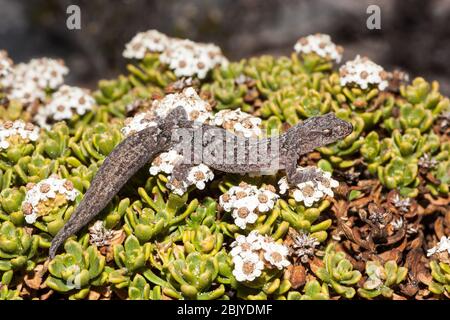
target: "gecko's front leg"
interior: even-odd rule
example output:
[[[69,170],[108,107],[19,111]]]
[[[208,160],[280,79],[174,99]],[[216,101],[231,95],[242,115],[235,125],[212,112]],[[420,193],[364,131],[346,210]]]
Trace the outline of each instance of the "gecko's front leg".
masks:
[[[286,170],[287,180],[288,184],[292,186],[309,181],[316,183],[316,179],[319,177],[319,173],[317,172],[316,168],[306,168],[302,170],[297,170],[298,155],[293,152],[288,154],[286,161]]]

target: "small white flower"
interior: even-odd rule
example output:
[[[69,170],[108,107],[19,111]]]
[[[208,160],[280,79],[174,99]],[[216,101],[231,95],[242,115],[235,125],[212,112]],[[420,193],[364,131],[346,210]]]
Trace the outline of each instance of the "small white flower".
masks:
[[[204,189],[206,185],[205,183],[214,179],[214,175],[211,169],[205,165],[204,164],[200,164],[200,165],[194,167],[190,170],[188,175],[187,177],[187,181],[189,185],[195,185],[198,189],[202,190]]]
[[[308,181],[308,182],[298,184],[296,189],[295,189],[293,193],[294,199],[298,202],[302,202],[306,205],[304,206],[310,207],[316,202],[320,201],[324,195],[323,192],[317,189],[313,182]]]
[[[260,237],[258,232],[254,230],[247,237],[242,235],[238,235],[236,239],[231,245],[232,249],[229,253],[234,257],[238,255],[244,255],[251,252],[261,249]]]
[[[382,67],[376,64],[370,60],[366,57],[361,58],[358,54],[354,60],[349,61],[345,64],[339,69],[340,77],[340,82],[341,86],[345,86],[349,84],[357,85],[362,89],[367,89],[372,85],[376,87],[382,91],[388,87],[388,76]]]
[[[427,250],[427,255],[428,257],[433,255],[434,254],[447,251],[450,255],[450,237],[448,237],[442,236],[440,240],[435,247],[431,248],[432,249]]]
[[[287,259],[289,252],[288,248],[284,245],[275,243],[272,243],[264,247],[264,256],[265,260],[278,269],[281,270],[285,267],[289,266],[291,264],[290,263]]]
[[[261,275],[264,265],[257,254],[253,253],[247,253],[244,257],[240,256],[235,256],[233,260],[234,264],[234,269],[232,273],[235,277],[237,281],[241,282],[248,281],[252,281]]]
[[[256,222],[258,215],[254,212],[257,207],[257,200],[253,198],[248,197],[244,199],[237,200],[235,204],[236,208],[233,210],[232,215],[235,224],[242,229],[245,229],[247,226],[247,224],[252,224]]]
[[[317,182],[317,186],[318,190],[331,197],[334,197],[334,193],[332,189],[333,188],[335,188],[339,186],[339,182],[331,178],[331,174],[330,172],[322,171],[322,170],[318,168],[319,169],[315,172],[321,173],[319,175],[315,180]]]
[[[314,53],[322,57],[334,61],[339,64],[342,58],[343,48],[334,44],[331,40],[331,36],[324,34],[318,34],[320,33],[300,38],[294,46],[294,50],[298,53],[303,53],[305,54]]]
[[[275,203],[279,196],[273,192],[266,189],[264,190],[259,190],[257,197],[258,201],[258,207],[257,207],[259,212],[267,212],[274,208]]]

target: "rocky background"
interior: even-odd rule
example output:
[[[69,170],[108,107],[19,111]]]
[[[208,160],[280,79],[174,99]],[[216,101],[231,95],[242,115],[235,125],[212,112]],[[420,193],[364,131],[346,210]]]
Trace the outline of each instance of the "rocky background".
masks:
[[[186,37],[196,41],[213,42],[221,46],[228,58],[237,59],[265,53],[278,54],[289,54],[298,36],[319,32],[330,34],[335,42],[345,46],[344,61],[352,58],[358,53],[369,57],[386,68],[399,67],[414,76],[421,75],[430,80],[440,80],[443,93],[450,94],[450,0],[182,0],[81,0],[0,0],[0,48],[6,49],[17,63],[38,56],[63,57],[71,71],[68,83],[93,87],[99,79],[118,75],[125,62],[121,55],[124,45],[136,32],[154,28],[171,36]],[[66,28],[66,8],[71,4],[80,5],[82,13],[82,30],[71,31]],[[370,30],[366,28],[367,6],[375,4],[381,7],[381,30]]]

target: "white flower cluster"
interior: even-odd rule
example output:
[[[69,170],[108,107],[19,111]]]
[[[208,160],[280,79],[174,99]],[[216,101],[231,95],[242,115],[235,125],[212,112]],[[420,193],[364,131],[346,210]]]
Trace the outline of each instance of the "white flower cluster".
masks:
[[[156,30],[149,30],[144,32],[140,32],[135,35],[129,43],[127,43],[125,49],[123,53],[123,57],[130,59],[143,59],[147,53],[152,52],[162,52],[166,49],[168,45],[170,40],[166,35]]]
[[[187,77],[196,76],[202,80],[211,69],[217,66],[226,64],[227,60],[223,55],[219,47],[208,43],[198,43],[185,39],[171,38],[155,30],[138,33],[127,45],[122,55],[126,58],[131,58],[140,59],[144,58],[146,53],[151,52],[161,52],[159,59],[162,63],[167,64],[170,69],[173,70],[177,77]]]
[[[295,188],[290,189],[286,177],[281,178],[278,182],[281,194],[285,194],[289,189],[294,199],[298,202],[303,202],[306,207],[310,207],[316,202],[320,201],[326,195],[333,197],[334,195],[332,188],[336,188],[339,184],[337,181],[331,178],[331,173],[323,171],[319,168],[314,168],[317,175],[316,176],[313,181],[309,181],[297,184]],[[304,168],[300,167],[296,169],[299,171],[306,170],[311,170],[312,168]]]
[[[242,182],[237,186],[233,186],[224,194],[219,197],[219,204],[223,207],[225,211],[232,212],[232,216],[236,225],[242,229],[246,229],[247,225],[255,223],[258,217],[259,213],[268,212],[273,208],[279,196],[275,192],[274,186],[267,186],[262,188],[258,188],[255,186]]]
[[[30,123],[26,123],[21,120],[17,120],[15,121],[6,121],[0,124],[0,149],[8,149],[12,144],[16,144],[22,142],[28,143],[30,141],[36,141],[39,136],[39,127],[34,125]]]
[[[338,46],[331,41],[331,36],[324,34],[317,33],[319,34],[310,35],[305,37],[300,38],[296,43],[294,49],[297,53],[301,53],[305,54],[314,53],[322,57],[334,61],[339,64],[342,58],[343,50],[342,46]]]
[[[437,253],[445,252],[445,251],[449,253],[450,255],[450,237],[448,237],[442,236],[440,240],[435,247],[431,248],[432,249],[427,250],[427,256],[431,256]]]
[[[13,69],[13,61],[9,58],[8,53],[4,50],[0,50],[0,79],[6,77],[12,73]]]
[[[121,131],[124,136],[128,136],[137,132],[145,129],[149,127],[156,126],[157,122],[155,121],[155,117],[152,112],[148,111],[150,112],[142,112],[137,114],[133,117],[127,118],[124,123],[125,125],[121,130]]]
[[[171,68],[177,77],[187,77],[196,76],[200,79],[205,78],[208,72],[216,66],[226,65],[227,61],[223,55],[219,47],[213,44],[199,43],[187,40],[172,39],[167,49],[160,56],[160,60]]]
[[[208,122],[212,115],[211,112],[212,109],[209,103],[201,98],[193,87],[188,87],[179,93],[175,93],[167,95],[161,100],[154,100],[152,105],[152,109],[159,117],[163,118],[172,110],[180,106],[184,108],[188,116],[188,119],[194,121],[204,123]]]
[[[36,184],[30,183],[27,186],[27,192],[24,200],[22,204],[22,209],[27,223],[32,224],[37,220],[40,212],[40,204],[56,198],[58,196],[63,196],[66,201],[74,201],[79,193],[74,187],[72,182],[69,180],[59,178],[58,176],[53,175],[50,177],[43,180]]]
[[[247,113],[243,112],[239,109],[234,110],[222,110],[215,114],[211,122],[216,126],[220,126],[229,131],[239,136],[243,136],[248,138],[253,137],[259,137],[262,135],[262,131],[261,126],[262,120]]]
[[[47,58],[31,59],[28,63],[23,63],[15,65],[11,73],[0,80],[0,84],[6,89],[9,98],[21,101],[23,103],[31,103],[39,99],[44,101],[46,94],[45,90],[50,89],[54,90],[64,83],[64,76],[68,73],[68,69],[62,60],[58,60]]]
[[[340,82],[341,86],[345,86],[348,84],[357,85],[362,89],[366,89],[372,85],[376,87],[380,90],[385,90],[388,86],[388,75],[381,66],[376,64],[366,57],[361,57],[358,55],[355,59],[346,63],[339,69],[340,77]]]
[[[177,153],[174,149],[169,151],[162,153],[154,159],[149,170],[151,175],[156,175],[161,172],[169,175],[168,180],[167,187],[180,196],[184,194],[189,186],[195,185],[197,189],[203,190],[206,186],[206,182],[210,181],[214,179],[214,175],[212,171],[208,166],[201,164],[192,167],[188,173],[186,181],[177,181],[171,177],[175,164],[183,159],[182,155]]]
[[[52,96],[50,102],[43,107],[39,108],[34,120],[42,127],[48,127],[49,120],[58,121],[70,119],[76,114],[78,115],[82,115],[91,110],[95,104],[95,99],[90,94],[88,90],[72,86],[62,85]]]
[[[289,250],[286,246],[277,243],[270,237],[260,235],[255,229],[247,236],[239,235],[231,245],[232,248],[230,252],[231,253],[234,265],[233,274],[238,282],[253,281],[261,275],[265,268],[277,268],[279,271],[291,264],[287,259]]]

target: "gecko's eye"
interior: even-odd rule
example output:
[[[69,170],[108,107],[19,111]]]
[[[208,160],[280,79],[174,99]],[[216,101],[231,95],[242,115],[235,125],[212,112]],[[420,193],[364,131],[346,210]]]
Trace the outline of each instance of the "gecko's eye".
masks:
[[[323,129],[323,134],[327,137],[331,136],[332,132],[332,130],[330,129],[325,129],[324,131]]]

